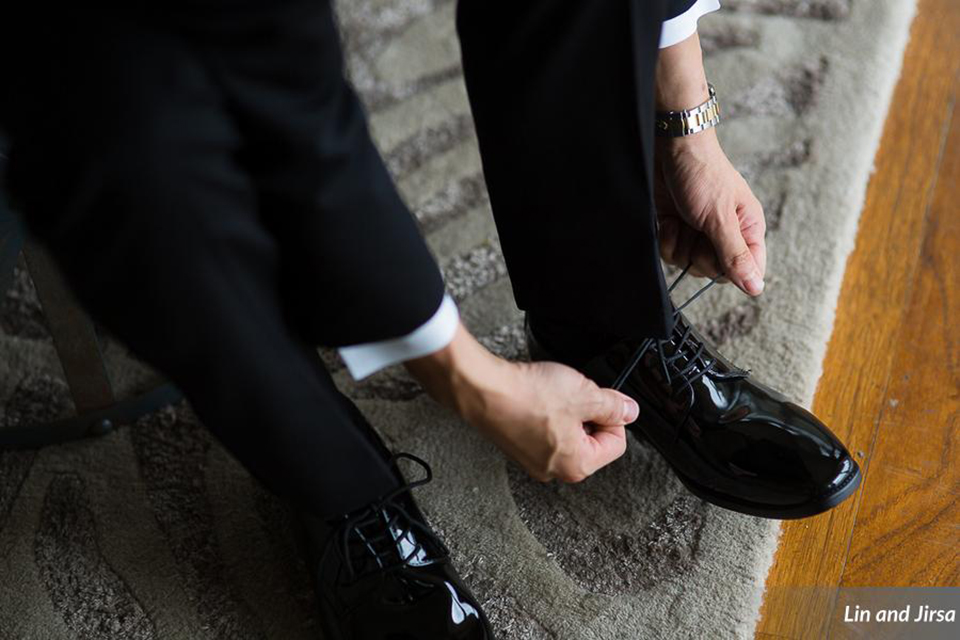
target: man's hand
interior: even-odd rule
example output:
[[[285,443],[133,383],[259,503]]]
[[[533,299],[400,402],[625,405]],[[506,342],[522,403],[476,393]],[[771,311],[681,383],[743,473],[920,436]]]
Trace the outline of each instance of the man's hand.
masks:
[[[659,140],[657,144],[657,163],[654,189],[660,227],[660,249],[663,260],[683,268],[692,263],[691,274],[711,277],[722,273],[743,291],[754,296],[762,292],[766,265],[765,222],[763,208],[743,178],[732,166],[719,144],[714,130],[708,130],[687,137]]]
[[[660,225],[661,255],[668,262],[684,268],[692,262],[691,274],[712,277],[722,273],[739,288],[751,295],[759,295],[762,290],[766,264],[765,225],[762,207],[740,174],[734,169],[721,148],[714,128],[678,138],[657,138],[654,192]],[[656,108],[662,112],[694,108],[709,97],[698,34],[660,51],[656,69]]]
[[[636,420],[639,409],[633,400],[615,391],[602,389],[574,369],[557,363],[511,363],[503,361],[501,380],[483,392],[476,403],[468,401],[464,409],[464,418],[475,426],[536,479],[546,482],[555,478],[565,482],[579,482],[622,455],[627,447],[624,425]]]
[[[451,344],[440,352],[405,363],[408,370],[420,381],[431,396],[454,409],[536,479],[543,481],[558,479],[565,482],[579,482],[622,455],[626,448],[625,425],[636,421],[639,409],[634,399],[613,390],[602,389],[574,369],[555,363],[513,363],[494,356],[485,349],[461,326]]]

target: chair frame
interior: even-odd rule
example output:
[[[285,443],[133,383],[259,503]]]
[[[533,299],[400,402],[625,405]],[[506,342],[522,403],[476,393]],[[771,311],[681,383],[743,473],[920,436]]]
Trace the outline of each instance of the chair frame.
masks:
[[[0,297],[11,287],[15,268],[21,252],[34,283],[76,410],[76,415],[44,424],[20,425],[0,428],[0,449],[35,448],[108,433],[119,425],[132,423],[142,416],[181,399],[182,393],[171,384],[162,384],[140,395],[118,401],[106,368],[94,324],[75,299],[46,250],[25,236],[17,216],[4,208],[0,201]]]

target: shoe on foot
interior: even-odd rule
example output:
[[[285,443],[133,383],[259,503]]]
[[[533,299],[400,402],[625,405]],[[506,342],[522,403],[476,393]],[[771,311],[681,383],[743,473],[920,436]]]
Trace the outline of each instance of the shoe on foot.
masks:
[[[304,551],[317,593],[324,640],[493,640],[494,636],[478,603],[452,565],[446,547],[429,525],[409,491],[429,481],[432,475],[427,463],[413,455],[402,453],[393,456],[391,463],[399,476],[395,461],[403,457],[421,465],[426,473],[425,479],[403,484],[386,496],[352,513],[328,521],[300,513]]]
[[[713,504],[749,515],[780,519],[802,518],[818,514],[836,506],[855,492],[862,477],[858,466],[844,446],[820,420],[776,391],[753,380],[749,373],[727,362],[690,324],[680,311],[714,283],[715,279],[674,312],[675,326],[669,339],[620,340],[591,359],[567,361],[602,386],[615,388],[633,397],[641,405],[639,420],[628,427],[633,434],[646,440],[664,457],[683,484],[695,495]],[[564,345],[545,343],[539,336],[564,335],[548,326],[540,330],[537,317],[528,317],[525,329],[532,359],[564,361]],[[685,270],[670,289],[686,274]]]

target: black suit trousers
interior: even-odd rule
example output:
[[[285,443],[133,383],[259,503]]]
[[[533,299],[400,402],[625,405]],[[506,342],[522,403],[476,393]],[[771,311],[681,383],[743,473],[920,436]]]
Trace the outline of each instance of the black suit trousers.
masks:
[[[397,485],[382,445],[335,386],[315,354],[315,345],[340,346],[404,335],[431,317],[444,293],[439,272],[369,138],[363,112],[344,76],[334,20],[326,0],[174,2],[157,9],[104,18],[88,10],[58,21],[0,11],[0,124],[12,138],[7,188],[34,234],[49,246],[79,296],[95,318],[181,387],[206,425],[268,488],[321,515],[339,514],[363,505]],[[650,188],[652,75],[662,10],[659,2],[533,2],[517,5],[461,0],[458,16],[465,72],[495,216],[518,302],[524,309],[629,335],[660,335],[668,328],[667,303],[659,266]]]
[[[457,18],[465,78],[479,140],[484,172],[498,230],[518,306],[537,315],[619,337],[665,337],[673,325],[659,260],[652,192],[653,136],[653,80],[662,20],[687,8],[689,0],[674,1],[668,13],[663,1],[638,0],[603,2],[547,0],[513,3],[460,0]]]
[[[227,15],[188,11],[87,20],[57,29],[43,42],[21,40],[20,60],[31,60],[31,68],[5,69],[15,91],[4,94],[3,118],[12,135],[8,176],[11,199],[37,237],[49,246],[83,303],[100,322],[183,389],[204,424],[269,488],[324,516],[350,511],[393,489],[397,484],[378,439],[367,430],[352,404],[338,392],[318,358],[315,344],[335,346],[396,336],[412,330],[432,316],[444,293],[440,274],[370,140],[358,100],[342,76],[339,45],[329,6],[324,1],[258,5]]]

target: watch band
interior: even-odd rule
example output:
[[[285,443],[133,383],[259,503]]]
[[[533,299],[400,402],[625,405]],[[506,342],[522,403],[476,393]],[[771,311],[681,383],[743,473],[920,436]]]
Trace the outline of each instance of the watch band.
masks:
[[[689,110],[671,111],[657,111],[655,115],[655,132],[658,137],[679,137],[693,134],[718,125],[720,121],[720,110],[714,86],[708,82],[709,99],[703,103]]]

